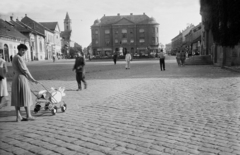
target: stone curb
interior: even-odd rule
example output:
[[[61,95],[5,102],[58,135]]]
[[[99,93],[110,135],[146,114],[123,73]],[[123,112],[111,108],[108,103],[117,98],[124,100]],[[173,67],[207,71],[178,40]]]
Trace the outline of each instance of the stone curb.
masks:
[[[240,69],[234,69],[230,67],[224,66],[223,69],[225,69],[236,72],[240,73]]]

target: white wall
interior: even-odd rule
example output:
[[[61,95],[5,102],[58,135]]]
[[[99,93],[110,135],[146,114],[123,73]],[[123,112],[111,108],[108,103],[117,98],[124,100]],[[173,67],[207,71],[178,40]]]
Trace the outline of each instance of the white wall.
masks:
[[[9,51],[9,56],[8,56],[9,58],[8,58],[10,61],[10,56],[12,55],[14,57],[18,52],[17,46],[22,43],[23,44],[25,44],[28,48],[28,49],[24,57],[25,62],[26,61],[30,61],[31,60],[30,49],[29,43],[27,42],[24,43],[23,41],[16,40],[5,38],[0,38],[0,51],[3,51],[3,55],[5,59],[4,47],[5,43],[8,47]]]

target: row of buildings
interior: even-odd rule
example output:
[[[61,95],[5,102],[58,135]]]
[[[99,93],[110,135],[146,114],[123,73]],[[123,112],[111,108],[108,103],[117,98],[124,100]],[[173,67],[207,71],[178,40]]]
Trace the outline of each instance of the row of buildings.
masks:
[[[124,55],[126,52],[130,52],[133,56],[136,55],[145,55],[151,52],[156,52],[159,47],[159,23],[153,18],[148,17],[145,13],[138,15],[133,15],[132,13],[129,15],[122,15],[118,14],[115,16],[108,16],[104,15],[99,21],[99,19],[95,20],[93,25],[91,27],[91,39],[92,37],[91,46],[91,50],[93,55],[105,56],[109,56],[116,52],[120,55]]]
[[[61,31],[58,22],[38,22],[25,15],[25,17],[20,20],[14,20],[12,16],[11,16],[9,21],[5,21],[2,19],[0,19],[0,52],[3,56],[6,61],[10,61],[10,55],[14,56],[17,52],[17,46],[21,43],[27,45],[28,49],[27,53],[26,53],[24,58],[26,61],[41,60],[45,60],[52,59],[53,56],[58,57],[62,56],[62,50],[68,50],[68,47],[73,47],[75,43],[71,39],[72,28],[71,27],[71,20],[67,12],[64,22],[64,31]]]
[[[239,44],[234,46],[235,47],[228,47],[224,49],[224,47],[219,45],[214,41],[213,36],[213,35],[210,28],[211,26],[208,15],[202,11],[200,13],[202,17],[202,22],[195,26],[191,24],[184,30],[179,32],[179,34],[172,39],[170,43],[165,45],[166,49],[165,47],[166,52],[170,54],[175,55],[177,51],[182,50],[186,51],[190,56],[193,55],[198,55],[198,59],[197,57],[191,59],[206,61],[204,62],[209,63],[216,65],[217,66],[222,66],[225,58],[225,62],[226,61],[224,65],[229,66],[240,65],[240,42]],[[225,56],[224,54],[225,51]]]

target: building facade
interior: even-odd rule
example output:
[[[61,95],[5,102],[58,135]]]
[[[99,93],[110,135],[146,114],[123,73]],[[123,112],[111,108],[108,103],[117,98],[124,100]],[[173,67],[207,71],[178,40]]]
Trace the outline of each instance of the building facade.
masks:
[[[30,49],[29,42],[29,38],[28,38],[22,34],[9,22],[5,21],[0,18],[0,52],[5,60],[8,62],[10,62],[10,56],[12,56],[12,57],[18,53],[18,51],[17,46],[22,43],[23,44],[24,44]],[[30,61],[30,54],[29,49],[24,56],[25,57],[23,57],[25,61]]]
[[[128,50],[133,56],[136,53],[142,55],[151,52],[151,50],[157,50],[159,45],[159,25],[154,18],[149,18],[145,13],[142,15],[132,15],[134,14],[126,15],[122,15],[118,14],[117,16],[104,16],[99,20],[95,20],[93,25],[91,27],[92,45],[93,55],[106,56],[112,56],[113,52],[117,52],[121,55],[125,55]]]
[[[31,45],[32,49],[33,60],[45,60],[46,58],[46,43],[45,39],[46,35],[46,31],[50,32],[49,31],[51,30],[46,30],[46,28],[37,22],[33,20],[26,15],[25,16],[21,21],[23,23],[35,31],[36,31],[44,35],[32,35],[31,38],[33,44]]]

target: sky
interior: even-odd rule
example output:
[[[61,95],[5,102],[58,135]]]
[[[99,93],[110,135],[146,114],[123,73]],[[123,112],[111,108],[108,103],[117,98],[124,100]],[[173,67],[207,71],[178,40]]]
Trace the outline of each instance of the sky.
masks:
[[[121,15],[129,15],[132,13],[136,15],[140,15],[144,13],[150,17],[154,17],[159,24],[159,42],[165,45],[166,44],[171,42],[171,39],[178,35],[180,31],[184,30],[187,26],[191,23],[195,25],[199,24],[201,21],[199,0],[1,0],[0,13],[0,17],[5,20],[9,21],[12,14],[15,21],[16,17],[20,20],[26,15],[37,22],[58,22],[61,31],[65,30],[63,22],[65,18],[67,11],[72,22],[72,40],[80,44],[83,48],[88,46],[91,42],[91,27],[96,19],[101,19],[104,15],[109,16],[117,15],[118,13]]]

